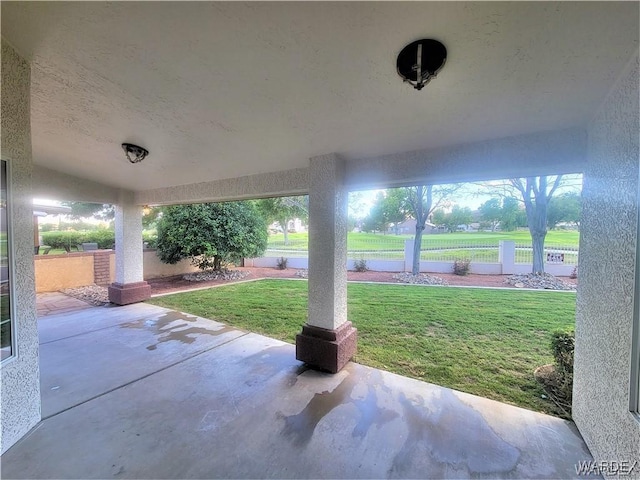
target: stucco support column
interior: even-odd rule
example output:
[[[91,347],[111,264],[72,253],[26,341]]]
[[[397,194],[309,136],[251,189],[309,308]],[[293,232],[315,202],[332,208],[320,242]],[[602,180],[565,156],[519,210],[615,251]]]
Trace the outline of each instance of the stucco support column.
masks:
[[[142,207],[135,205],[133,192],[122,192],[119,197],[119,202],[116,207],[115,220],[115,233],[116,269],[115,282],[109,286],[109,301],[119,305],[124,305],[139,302],[150,298],[151,288],[143,278],[143,252],[142,229]]]
[[[352,357],[356,349],[357,331],[347,319],[347,204],[348,192],[344,185],[345,161],[335,154],[331,154],[310,159],[309,180],[310,184],[309,197],[309,228],[308,321],[301,332],[296,338],[296,358],[316,368],[334,373],[338,372]]]

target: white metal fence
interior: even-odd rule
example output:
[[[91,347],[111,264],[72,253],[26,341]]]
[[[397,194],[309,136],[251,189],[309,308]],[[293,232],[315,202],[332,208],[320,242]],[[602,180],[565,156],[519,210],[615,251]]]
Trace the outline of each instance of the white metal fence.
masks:
[[[423,237],[420,259],[420,270],[424,272],[436,272],[443,273],[452,271],[454,260],[469,260],[472,273],[498,274],[529,273],[532,268],[532,244],[517,243],[511,240],[485,239],[454,240],[435,236]],[[409,236],[382,236],[378,239],[360,238],[349,237],[348,248],[348,268],[352,269],[355,260],[366,260],[368,269],[380,271],[397,271],[410,270],[413,260],[413,238]],[[307,243],[292,238],[287,246],[282,242],[272,242],[263,258],[250,260],[247,265],[275,267],[278,259],[283,256],[289,260],[288,265],[293,268],[307,268]],[[550,244],[545,246],[545,270],[555,275],[566,276],[570,275],[578,262],[578,248],[574,246]]]

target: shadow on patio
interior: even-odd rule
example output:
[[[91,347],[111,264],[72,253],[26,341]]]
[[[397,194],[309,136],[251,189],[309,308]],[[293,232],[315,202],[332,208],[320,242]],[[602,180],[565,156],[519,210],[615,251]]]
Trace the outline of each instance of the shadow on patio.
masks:
[[[592,458],[571,422],[352,363],[336,376],[307,370],[295,357],[295,346],[262,336],[233,329],[219,323],[145,304],[122,307],[102,307],[43,317],[39,320],[42,405],[42,423],[2,456],[2,478],[383,478],[389,477],[412,478],[472,477],[481,478],[575,478],[575,464]]]

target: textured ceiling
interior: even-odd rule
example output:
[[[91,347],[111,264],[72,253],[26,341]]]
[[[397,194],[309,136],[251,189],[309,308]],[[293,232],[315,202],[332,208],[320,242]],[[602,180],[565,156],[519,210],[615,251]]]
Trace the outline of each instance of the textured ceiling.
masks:
[[[602,101],[619,73],[638,47],[638,2],[475,2],[295,3],[123,2],[2,2],[2,36],[32,63],[32,137],[35,163],[110,185],[137,190],[200,182],[307,166],[309,157],[334,152],[353,158],[435,147],[586,124]],[[441,40],[449,51],[447,62],[439,76],[420,93],[402,83],[395,70],[395,58],[404,45],[424,36]],[[119,145],[127,140],[150,149],[151,155],[141,164],[129,165]]]

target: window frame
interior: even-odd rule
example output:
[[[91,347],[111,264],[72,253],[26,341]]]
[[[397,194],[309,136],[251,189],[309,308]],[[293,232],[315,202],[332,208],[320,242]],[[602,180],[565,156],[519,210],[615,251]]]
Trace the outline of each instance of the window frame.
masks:
[[[7,256],[9,288],[9,298],[10,306],[9,310],[10,318],[10,340],[11,354],[4,359],[0,360],[0,369],[13,361],[18,357],[16,327],[16,308],[15,301],[17,297],[15,293],[15,282],[14,245],[13,230],[12,185],[11,162],[3,158],[0,158],[0,171],[4,162],[5,166],[6,190],[6,216],[7,238]]]
[[[638,196],[636,205],[637,213],[636,252],[633,306],[632,339],[630,381],[630,393],[629,410],[640,422],[640,240],[638,239],[640,236],[640,182],[639,180],[638,191]]]

